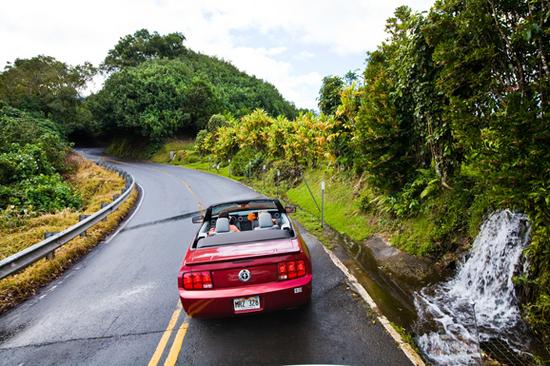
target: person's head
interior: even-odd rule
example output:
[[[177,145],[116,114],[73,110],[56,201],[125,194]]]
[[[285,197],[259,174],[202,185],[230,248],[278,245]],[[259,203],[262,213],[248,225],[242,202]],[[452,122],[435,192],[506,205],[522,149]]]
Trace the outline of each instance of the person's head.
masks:
[[[248,221],[252,221],[251,222],[255,220],[256,220],[256,214],[254,212],[250,212],[247,216]]]

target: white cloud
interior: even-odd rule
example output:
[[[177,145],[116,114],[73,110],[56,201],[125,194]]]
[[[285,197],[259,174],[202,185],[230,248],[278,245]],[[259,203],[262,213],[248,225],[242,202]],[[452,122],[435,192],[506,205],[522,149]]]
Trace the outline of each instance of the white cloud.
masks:
[[[79,1],[72,0],[42,1],[19,0],[15,1],[5,1],[0,4],[0,42],[2,49],[0,56],[0,66],[17,58],[31,57],[40,54],[47,54],[72,64],[88,61],[98,64],[121,36],[132,33],[139,28],[145,28],[163,33],[181,31],[188,37],[187,45],[196,50],[229,60],[236,66],[274,84],[286,98],[291,100],[301,107],[316,108],[315,99],[322,77],[319,70],[297,73],[295,63],[309,59],[316,55],[306,50],[292,50],[283,45],[261,47],[244,44],[248,40],[239,37],[236,33],[245,33],[257,41],[274,34],[284,34],[307,47],[321,47],[327,52],[342,56],[362,54],[373,49],[384,37],[384,24],[395,8],[405,2],[417,10],[427,10],[434,0],[340,1],[336,2],[331,0],[303,1],[284,0],[272,1],[234,0],[230,1],[216,0],[194,1],[165,0]]]
[[[294,55],[295,58],[299,60],[307,60],[312,58],[316,55],[314,53],[307,51],[303,50]]]

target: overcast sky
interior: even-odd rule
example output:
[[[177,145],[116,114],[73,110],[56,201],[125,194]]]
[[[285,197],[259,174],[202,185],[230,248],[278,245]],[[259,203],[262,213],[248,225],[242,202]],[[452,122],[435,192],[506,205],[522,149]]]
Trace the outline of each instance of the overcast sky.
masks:
[[[15,0],[0,2],[0,68],[17,58],[27,58],[40,54],[49,55],[70,64],[77,64],[86,61],[98,65],[120,37],[144,27],[162,34],[178,31],[186,36],[185,44],[194,50],[228,60],[240,69],[274,84],[286,98],[300,107],[316,108],[316,99],[322,77],[328,75],[344,75],[348,70],[363,69],[366,51],[372,50],[385,38],[384,23],[397,6],[405,4],[419,11],[428,10],[434,0],[311,1],[299,0],[254,1],[142,0],[109,1],[99,0],[78,1],[74,0]]]

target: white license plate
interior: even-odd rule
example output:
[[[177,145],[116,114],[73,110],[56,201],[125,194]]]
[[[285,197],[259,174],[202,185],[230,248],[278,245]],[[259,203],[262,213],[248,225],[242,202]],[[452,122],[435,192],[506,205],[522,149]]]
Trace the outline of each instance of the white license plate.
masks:
[[[252,296],[250,297],[236,298],[232,301],[234,301],[234,310],[238,312],[239,311],[251,310],[260,309],[260,297],[258,296]]]

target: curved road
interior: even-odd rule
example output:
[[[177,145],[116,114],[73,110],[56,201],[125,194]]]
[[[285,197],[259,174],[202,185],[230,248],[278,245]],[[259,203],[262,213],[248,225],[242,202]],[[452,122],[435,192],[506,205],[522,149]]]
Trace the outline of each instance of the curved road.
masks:
[[[0,317],[0,365],[60,365],[64,364],[115,365],[177,364],[186,365],[261,365],[318,363],[360,365],[410,365],[409,361],[380,324],[365,303],[349,289],[344,275],[331,261],[317,240],[305,233],[304,237],[312,253],[314,270],[314,286],[312,304],[306,309],[239,318],[216,320],[188,319],[178,303],[177,273],[186,249],[197,228],[188,217],[182,219],[178,216],[221,201],[258,197],[258,193],[230,180],[213,175],[177,167],[140,162],[125,163],[117,162],[118,166],[132,174],[143,189],[143,199],[139,208],[120,233],[97,247],[58,279],[21,305]],[[88,157],[97,158],[98,150],[83,150]]]

